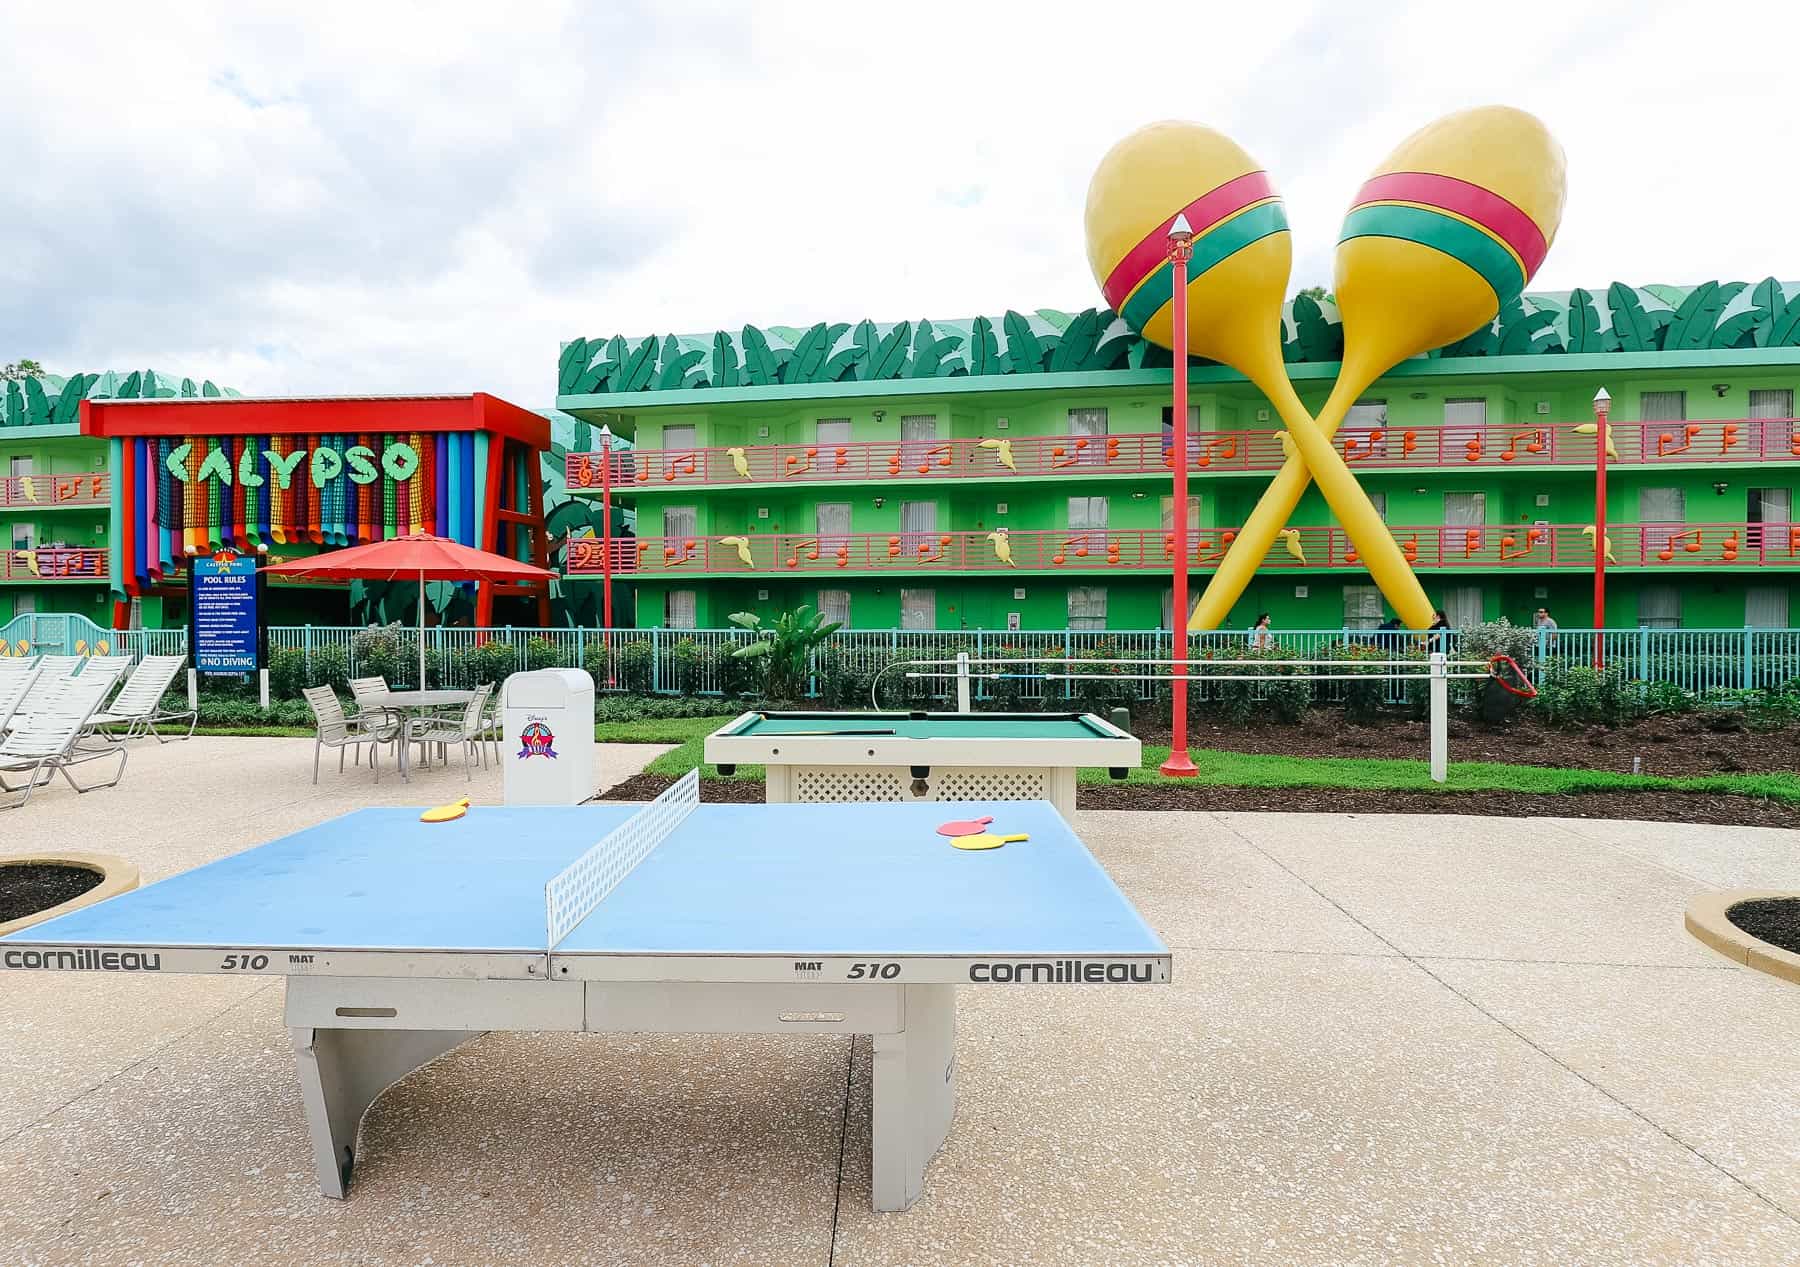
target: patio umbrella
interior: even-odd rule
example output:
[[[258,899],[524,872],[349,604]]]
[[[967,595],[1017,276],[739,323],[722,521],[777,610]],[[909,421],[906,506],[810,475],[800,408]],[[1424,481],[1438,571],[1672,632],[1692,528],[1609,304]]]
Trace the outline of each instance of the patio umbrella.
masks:
[[[475,581],[518,582],[554,579],[555,573],[505,556],[466,546],[447,538],[425,533],[415,533],[274,564],[263,569],[268,575],[302,577],[323,580],[416,580],[419,586],[418,612],[419,634],[419,689],[425,689],[425,583],[432,580],[458,582]]]

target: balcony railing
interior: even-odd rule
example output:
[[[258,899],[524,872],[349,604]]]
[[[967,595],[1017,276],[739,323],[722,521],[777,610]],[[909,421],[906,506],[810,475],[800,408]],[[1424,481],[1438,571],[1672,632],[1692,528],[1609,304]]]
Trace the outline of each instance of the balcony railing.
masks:
[[[1161,530],[1058,530],[1004,532],[788,534],[621,538],[611,541],[615,573],[675,576],[894,573],[914,577],[933,572],[1053,572],[1166,571],[1175,558],[1172,534]],[[1588,569],[1594,565],[1592,530],[1581,524],[1390,527],[1410,564],[1427,570]],[[1681,569],[1800,567],[1800,527],[1783,524],[1673,524],[1629,523],[1608,525],[1612,566]],[[1344,531],[1335,525],[1290,528],[1269,552],[1262,566],[1271,569],[1360,569],[1363,562]],[[1190,536],[1192,566],[1203,570],[1217,564],[1236,536],[1236,528],[1202,529]],[[566,571],[571,576],[599,576],[603,571],[603,543],[597,538],[570,541]]]
[[[27,475],[0,477],[0,508],[17,508],[40,509],[108,504],[110,497],[110,477],[104,472],[96,473]]]
[[[7,549],[0,556],[0,581],[33,583],[103,581],[109,578],[108,553],[107,548],[42,546],[26,549]]]
[[[672,450],[640,449],[612,453],[612,481],[617,488],[847,482],[907,478],[1000,480],[1018,476],[1159,474],[1168,468],[1169,451],[1163,434],[1152,433],[1105,436],[1032,436],[845,443],[840,445],[792,444]],[[1374,470],[1499,468],[1592,464],[1595,436],[1576,432],[1574,422],[1536,425],[1342,427],[1333,442],[1351,465]],[[1609,427],[1619,462],[1629,465],[1732,462],[1770,463],[1800,460],[1800,422],[1790,419],[1740,419],[1696,422],[1612,422]],[[1279,430],[1199,431],[1189,438],[1191,462],[1199,473],[1266,471],[1280,468],[1286,457]],[[601,486],[601,454],[581,451],[567,456],[566,482],[571,489]]]

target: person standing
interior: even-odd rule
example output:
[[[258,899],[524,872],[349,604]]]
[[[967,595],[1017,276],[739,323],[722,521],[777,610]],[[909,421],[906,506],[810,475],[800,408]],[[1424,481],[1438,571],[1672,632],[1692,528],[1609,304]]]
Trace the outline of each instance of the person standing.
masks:
[[[1265,651],[1272,649],[1273,645],[1269,612],[1260,612],[1249,632],[1249,644],[1252,650]]]
[[[1548,612],[1546,607],[1540,606],[1536,611],[1533,621],[1534,627],[1540,631],[1540,638],[1547,645],[1554,643],[1559,627],[1557,622]]]
[[[1429,652],[1448,652],[1448,634],[1451,627],[1444,609],[1436,609],[1431,624],[1428,628],[1427,647]]]

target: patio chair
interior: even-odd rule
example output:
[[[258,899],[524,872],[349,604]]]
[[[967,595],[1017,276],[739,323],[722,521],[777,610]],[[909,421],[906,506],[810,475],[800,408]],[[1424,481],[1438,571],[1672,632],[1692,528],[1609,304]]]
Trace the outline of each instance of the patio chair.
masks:
[[[403,713],[385,708],[372,700],[387,693],[390,688],[382,675],[350,679],[349,683],[357,711],[350,719],[381,743],[398,743],[403,729]],[[355,759],[360,764],[361,749],[357,748]]]
[[[44,703],[62,680],[75,673],[81,663],[81,656],[45,655],[39,660],[37,677],[14,709],[10,725],[16,726],[43,707]],[[0,723],[0,733],[7,729],[7,724]]]
[[[315,744],[313,782],[317,784],[321,751],[326,748],[337,748],[340,753],[340,772],[344,771],[344,751],[355,748],[360,755],[360,745],[367,743],[370,747],[370,765],[375,774],[375,781],[379,783],[379,740],[375,734],[364,731],[356,721],[346,716],[333,689],[329,685],[305,689],[302,693],[314,715],[318,729]]]
[[[4,733],[16,710],[38,676],[38,671],[34,666],[29,671],[0,673],[0,733]]]
[[[24,794],[7,809],[27,804],[33,791],[59,770],[78,794],[118,784],[123,775],[127,754],[124,746],[110,746],[100,751],[82,750],[81,738],[112,687],[112,675],[100,674],[89,680],[79,677],[60,677],[36,711],[21,720],[0,745],[0,791]],[[71,774],[73,767],[89,761],[104,759],[116,753],[119,765],[111,780],[83,786]],[[23,774],[24,781],[16,784],[11,777]]]
[[[502,697],[493,684],[488,684],[490,695],[487,707],[482,720],[482,732],[484,740],[491,745],[494,764],[498,765],[501,759],[501,745],[504,735],[502,712]]]
[[[425,745],[436,743],[442,748],[453,742],[461,745],[465,764],[465,779],[471,778],[470,749],[474,749],[485,765],[484,748],[484,716],[488,699],[493,694],[494,684],[488,683],[477,688],[459,717],[429,715],[412,720],[407,728],[406,743],[417,742]]]
[[[180,738],[191,738],[197,723],[197,709],[164,709],[163,701],[186,661],[185,655],[166,656],[147,656],[139,663],[111,703],[93,717],[90,723],[90,731],[123,742],[144,734],[152,735],[160,744],[168,741],[157,729],[157,722],[188,720],[190,730]],[[123,733],[112,732],[107,727],[125,726]]]
[[[91,679],[97,679],[103,676],[115,684],[132,669],[133,657],[129,655],[95,655],[86,657],[81,660],[80,676]]]

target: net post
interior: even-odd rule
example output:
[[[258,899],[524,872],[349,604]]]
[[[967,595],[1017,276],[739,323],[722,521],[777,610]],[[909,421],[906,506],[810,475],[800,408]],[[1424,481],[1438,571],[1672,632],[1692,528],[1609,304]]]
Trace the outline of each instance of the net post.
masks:
[[[1433,782],[1442,784],[1447,781],[1447,658],[1443,651],[1435,651],[1430,654],[1429,675],[1430,744],[1430,777]]]
[[[694,767],[642,809],[596,843],[545,885],[546,953],[552,955],[562,940],[591,914],[605,898],[699,806],[698,769]]]
[[[960,651],[956,658],[956,677],[957,711],[962,714],[971,713],[970,655],[965,651]]]

